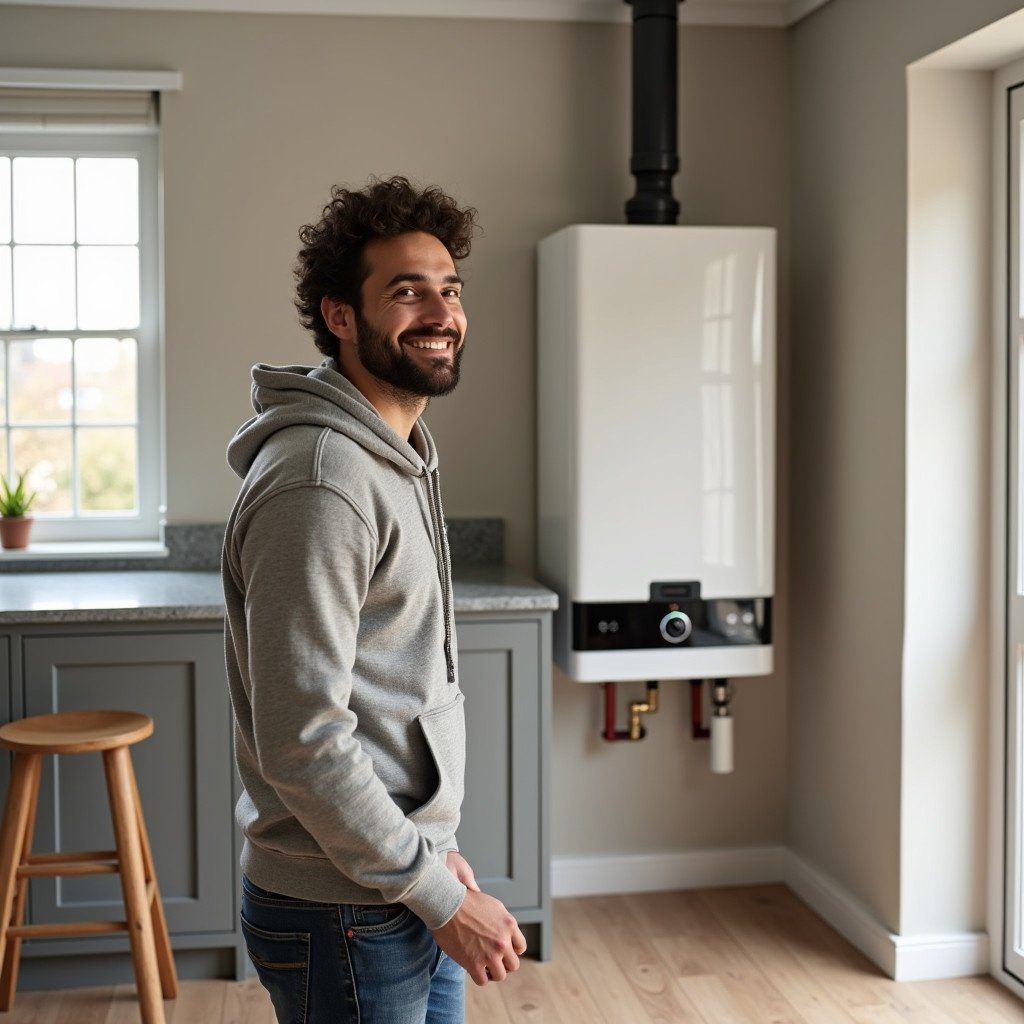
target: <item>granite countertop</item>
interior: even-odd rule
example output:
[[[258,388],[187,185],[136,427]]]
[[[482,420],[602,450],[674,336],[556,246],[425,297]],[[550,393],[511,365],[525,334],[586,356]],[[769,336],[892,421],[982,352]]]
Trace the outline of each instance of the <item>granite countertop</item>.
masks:
[[[103,622],[180,621],[220,619],[224,613],[220,573],[180,571],[116,571],[108,572],[47,572],[8,574],[0,577],[0,624]],[[476,565],[454,572],[455,612],[550,610],[557,608],[557,595],[529,577],[501,565]]]

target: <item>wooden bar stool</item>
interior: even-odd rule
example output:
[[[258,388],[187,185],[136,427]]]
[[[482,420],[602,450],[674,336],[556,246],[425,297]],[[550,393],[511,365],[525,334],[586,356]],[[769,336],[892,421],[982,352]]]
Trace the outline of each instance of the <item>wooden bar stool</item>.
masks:
[[[78,936],[128,931],[143,1024],[166,1024],[161,996],[170,1000],[177,995],[177,978],[148,838],[128,747],[152,735],[154,727],[151,717],[135,712],[101,710],[68,712],[29,717],[0,726],[0,745],[14,752],[13,768],[0,835],[0,1012],[12,1008],[17,981],[22,938]],[[31,853],[39,789],[42,755],[102,752],[116,848],[115,851]],[[95,874],[119,873],[127,920],[23,925],[27,879],[31,877]]]

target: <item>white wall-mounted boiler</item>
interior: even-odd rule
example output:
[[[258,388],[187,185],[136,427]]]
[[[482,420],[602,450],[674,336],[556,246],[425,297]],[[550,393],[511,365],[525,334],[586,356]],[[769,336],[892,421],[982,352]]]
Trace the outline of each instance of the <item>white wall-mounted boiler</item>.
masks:
[[[542,240],[538,258],[538,342],[539,576],[561,596],[555,632],[555,659],[570,678],[580,681],[729,678],[769,673],[772,669],[771,601],[774,587],[775,429],[775,233],[774,229],[659,225],[575,225]]]

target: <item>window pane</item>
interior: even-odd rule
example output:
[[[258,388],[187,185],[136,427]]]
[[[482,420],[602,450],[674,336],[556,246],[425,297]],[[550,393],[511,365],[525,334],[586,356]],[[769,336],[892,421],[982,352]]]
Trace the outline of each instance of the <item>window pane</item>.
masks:
[[[70,243],[74,241],[74,185],[73,160],[63,157],[16,157],[13,161],[13,233],[15,242],[34,243]]]
[[[72,347],[69,339],[49,339],[29,341],[16,340],[9,343],[11,388],[11,423],[67,423],[71,422],[72,390],[71,369]]]
[[[14,329],[66,330],[75,327],[75,259],[73,246],[14,246]]]
[[[78,249],[78,325],[83,330],[138,327],[139,322],[139,269],[138,248],[131,246],[104,247],[94,246],[83,246]]]
[[[25,472],[27,476],[27,487],[38,492],[33,508],[34,513],[70,513],[72,509],[71,482],[71,428],[40,429],[12,429],[13,465],[16,472]]]
[[[11,327],[13,302],[11,273],[12,269],[11,248],[5,245],[0,245],[0,330],[5,330]]]
[[[137,344],[135,338],[78,339],[75,344],[76,418],[78,422],[117,421],[137,422],[137,403],[136,380]]]
[[[3,156],[0,160],[0,243],[9,243],[11,239],[11,159]]]
[[[114,428],[83,428],[78,433],[79,497],[82,511],[133,511],[136,504],[136,429],[128,427]]]
[[[114,158],[81,158],[76,161],[77,235],[78,243],[119,243],[134,244],[138,242],[139,221],[138,212],[138,161],[134,159]]]
[[[37,138],[19,137],[19,148],[0,147],[0,473],[23,471],[40,494],[35,511],[48,520],[45,540],[147,536],[157,523],[157,473],[140,473],[140,462],[160,455],[160,409],[149,399],[159,377],[155,311],[148,308],[149,293],[156,291],[159,259],[141,246],[154,242],[142,228],[156,218],[151,205],[158,193],[156,137],[125,134],[116,130],[81,141],[76,132],[50,132]]]

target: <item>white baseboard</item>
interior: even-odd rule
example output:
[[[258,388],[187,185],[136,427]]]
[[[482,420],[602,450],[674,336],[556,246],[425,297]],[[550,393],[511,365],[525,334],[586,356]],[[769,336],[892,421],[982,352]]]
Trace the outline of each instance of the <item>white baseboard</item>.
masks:
[[[823,872],[789,850],[786,860],[784,880],[789,888],[848,941],[891,977],[895,977],[896,964],[895,947],[892,934],[850,893]]]
[[[643,854],[552,858],[550,887],[554,898],[779,883],[784,883],[849,942],[896,981],[932,980],[988,973],[989,967],[988,937],[983,931],[935,935],[905,936],[892,933],[848,891],[815,866],[784,847],[753,847]]]
[[[915,981],[958,977],[987,973],[989,968],[988,937],[983,931],[933,935],[905,936],[892,933],[848,891],[816,867],[789,850],[786,858],[784,879],[788,887],[845,938],[895,981]]]
[[[980,932],[964,932],[951,934],[911,937],[894,936],[896,951],[895,981],[918,981],[969,976],[989,973],[988,934]]]
[[[612,855],[580,857],[555,857],[552,862],[551,889],[554,897],[581,896],[775,883],[782,882],[786,850],[781,847],[754,847],[699,851],[682,851],[654,854]]]

